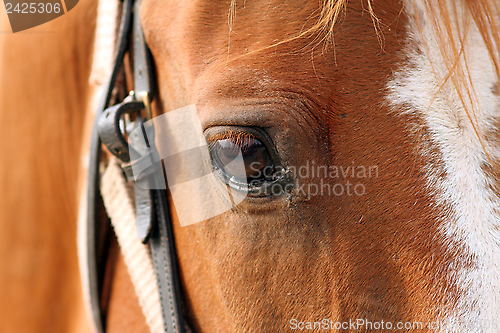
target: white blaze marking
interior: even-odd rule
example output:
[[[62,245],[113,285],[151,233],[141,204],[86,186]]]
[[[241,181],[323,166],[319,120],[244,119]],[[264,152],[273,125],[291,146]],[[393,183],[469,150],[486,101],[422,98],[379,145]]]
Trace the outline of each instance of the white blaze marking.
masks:
[[[450,81],[436,94],[447,69],[438,45],[435,31],[430,24],[429,16],[420,2],[407,1],[406,8],[410,15],[409,42],[406,50],[409,60],[406,66],[397,72],[393,81],[389,83],[390,93],[388,97],[395,106],[410,106],[411,111],[404,111],[417,114],[422,118],[435,146],[441,152],[446,175],[444,179],[437,177],[440,166],[429,165],[427,169],[428,186],[436,193],[438,203],[452,207],[452,212],[442,223],[442,231],[444,236],[464,245],[473,259],[473,269],[460,269],[455,276],[455,283],[463,292],[458,307],[444,314],[445,318],[459,325],[441,331],[476,332],[499,332],[500,325],[500,201],[490,188],[491,181],[480,167],[488,160],[456,91]],[[466,100],[469,109],[474,102],[476,106],[475,111],[480,130],[486,132],[493,127],[493,120],[500,120],[500,99],[492,93],[492,88],[497,81],[489,54],[475,25],[471,24],[467,38],[466,54],[469,56],[467,64],[476,96],[474,101]],[[500,158],[500,150],[490,146],[485,142],[489,153],[493,159]],[[486,328],[487,321],[497,320],[498,324],[497,328]],[[422,29],[417,28],[415,14],[421,15]],[[422,54],[412,47],[416,44],[421,46],[427,43]]]

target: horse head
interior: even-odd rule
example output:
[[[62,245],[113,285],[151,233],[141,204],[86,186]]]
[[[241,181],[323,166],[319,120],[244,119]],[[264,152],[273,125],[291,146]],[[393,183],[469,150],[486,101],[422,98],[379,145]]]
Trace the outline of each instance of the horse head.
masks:
[[[181,227],[173,213],[176,243],[189,321],[195,331],[226,332],[281,332],[325,319],[331,324],[358,320],[358,329],[367,330],[366,322],[421,322],[427,330],[430,324],[475,325],[498,317],[500,301],[495,290],[500,271],[498,193],[496,172],[499,98],[498,89],[498,26],[494,4],[483,2],[320,1],[295,3],[276,1],[167,1],[143,0],[141,15],[145,37],[155,60],[158,85],[157,113],[165,113],[194,103],[209,146],[214,147],[212,158],[226,158],[234,147],[242,150],[248,177],[254,177],[262,187],[267,180],[260,170],[285,171],[292,186],[270,193],[248,194],[245,200],[227,212],[197,224]],[[184,202],[196,209],[197,201],[187,197]]]

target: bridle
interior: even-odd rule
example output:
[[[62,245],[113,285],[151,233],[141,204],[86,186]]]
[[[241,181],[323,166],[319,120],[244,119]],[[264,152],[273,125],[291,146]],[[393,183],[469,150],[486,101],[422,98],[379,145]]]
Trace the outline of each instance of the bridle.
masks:
[[[120,123],[125,115],[130,119],[135,116],[135,120],[128,124],[136,128],[140,126],[145,133],[144,122],[152,118],[150,103],[154,93],[154,73],[151,56],[145,42],[140,22],[139,11],[141,0],[123,0],[122,12],[112,72],[105,84],[105,93],[101,99],[97,110],[91,137],[87,191],[87,204],[86,237],[88,281],[90,294],[90,302],[93,320],[99,333],[105,332],[101,310],[101,282],[102,270],[99,266],[100,245],[98,240],[102,235],[102,229],[109,229],[108,225],[103,225],[103,219],[99,211],[102,204],[99,185],[102,144],[122,162],[122,169],[128,181],[134,181],[137,232],[140,240],[145,244],[149,243],[160,299],[165,332],[185,332],[181,306],[181,291],[172,226],[170,219],[166,189],[150,189],[149,183],[155,182],[161,168],[161,162],[151,162],[159,160],[153,143],[146,140],[144,146],[131,148],[126,140]],[[129,57],[133,55],[133,71],[134,91],[120,103],[112,106],[113,92],[117,83],[117,79],[123,69],[124,58],[128,51]],[[133,166],[144,162],[151,161],[150,166],[139,176],[134,176],[132,172]],[[140,152],[139,157],[131,161],[129,148]]]

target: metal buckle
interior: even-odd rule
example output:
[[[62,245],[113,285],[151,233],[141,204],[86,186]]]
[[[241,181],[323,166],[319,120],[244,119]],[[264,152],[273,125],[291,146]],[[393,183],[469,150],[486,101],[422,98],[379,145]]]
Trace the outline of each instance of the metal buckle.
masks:
[[[130,92],[133,93],[134,93],[136,100],[142,101],[144,104],[144,108],[147,120],[151,120],[152,118],[152,113],[149,94],[147,91],[142,91],[138,93],[136,93],[133,91]]]
[[[129,145],[125,137],[125,135],[130,133],[134,128],[142,124],[144,121],[152,119],[152,115],[150,101],[148,92],[143,91],[136,95],[134,91],[131,91],[124,101],[106,109],[100,116],[98,124],[98,130],[100,138],[103,143],[111,153],[118,157],[121,161],[126,163],[130,161],[130,156]],[[130,115],[136,114],[136,120],[132,123]],[[141,115],[141,110],[145,110],[145,119]]]

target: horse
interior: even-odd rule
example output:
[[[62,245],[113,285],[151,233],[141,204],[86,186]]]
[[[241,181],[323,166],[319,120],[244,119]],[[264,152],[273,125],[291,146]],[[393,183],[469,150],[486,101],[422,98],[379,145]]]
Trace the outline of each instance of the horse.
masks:
[[[495,0],[426,1],[362,0],[326,0],[297,3],[276,1],[143,0],[140,12],[144,35],[154,59],[158,89],[153,105],[155,116],[194,104],[210,145],[221,148],[212,154],[222,157],[229,153],[224,144],[247,152],[246,175],[266,183],[262,170],[290,172],[293,186],[276,192],[250,196],[231,210],[199,223],[181,227],[174,207],[171,215],[181,276],[185,319],[192,332],[386,331],[499,332],[500,232],[499,148],[500,74],[500,3]],[[76,224],[90,130],[94,114],[90,111],[95,88],[90,82],[97,3],[92,0],[83,0],[70,13],[25,33],[1,34],[0,119],[4,126],[0,135],[1,241],[1,332],[91,332],[92,324],[87,318],[77,265]],[[106,332],[149,332],[117,243],[111,241],[107,257],[105,321]],[[2,30],[9,30],[2,13]],[[253,161],[263,168],[251,169]]]

